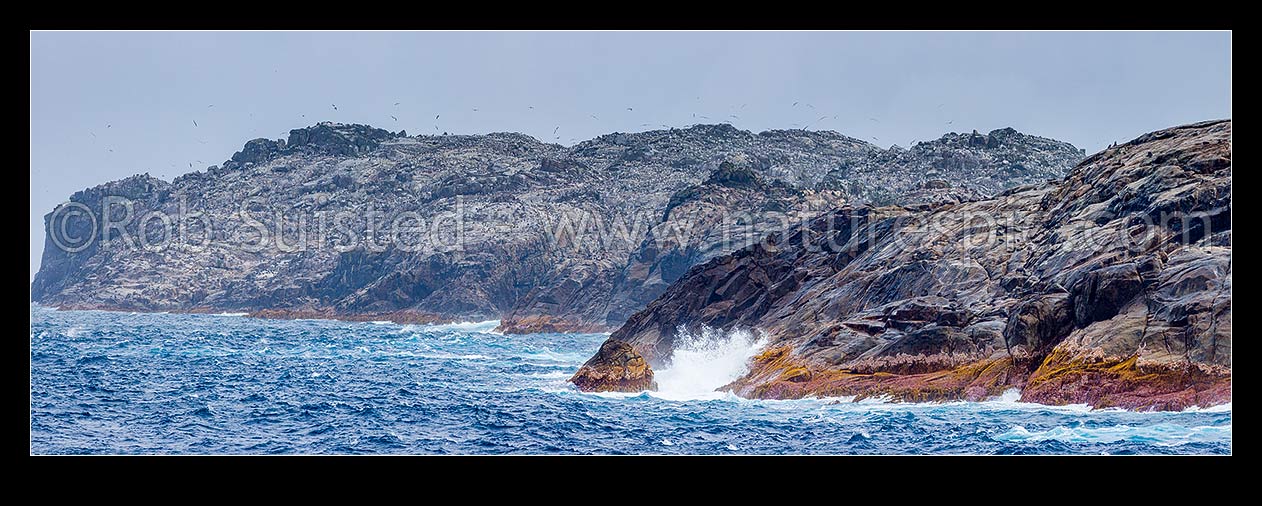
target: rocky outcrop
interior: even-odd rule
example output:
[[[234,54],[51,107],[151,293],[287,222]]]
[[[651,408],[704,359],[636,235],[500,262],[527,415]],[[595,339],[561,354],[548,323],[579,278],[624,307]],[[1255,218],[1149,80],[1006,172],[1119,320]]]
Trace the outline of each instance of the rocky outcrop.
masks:
[[[582,366],[570,380],[584,391],[601,392],[605,391],[636,392],[656,389],[656,384],[653,378],[654,374],[644,358],[637,353],[629,344],[614,340],[610,340],[602,344],[597,356]]]
[[[770,346],[751,362],[749,373],[724,388],[743,396],[769,398],[815,396],[888,396],[905,400],[981,399],[1019,387],[1025,400],[1056,404],[1073,403],[1141,409],[1180,409],[1229,401],[1231,380],[1231,206],[1230,121],[1212,121],[1157,131],[1095,155],[1076,166],[1062,182],[1015,188],[988,200],[909,207],[844,206],[758,244],[692,267],[663,294],[611,335],[610,341],[629,344],[655,368],[668,364],[679,333],[698,332],[704,327],[729,331],[756,329],[769,337]],[[979,135],[965,142],[982,147],[996,143]],[[588,364],[605,362],[600,352]]]
[[[145,175],[83,191],[47,217],[50,233],[41,269],[32,285],[32,300],[52,306],[161,311],[243,311],[276,316],[389,319],[502,320],[505,332],[612,330],[659,295],[693,265],[748,246],[773,231],[842,204],[879,200],[959,203],[1005,187],[1041,181],[1047,173],[1063,174],[1082,154],[1070,145],[1017,134],[997,148],[960,143],[954,134],[904,150],[887,150],[832,132],[786,130],[752,133],[726,125],[696,125],[689,128],[610,134],[566,148],[519,134],[413,136],[360,125],[324,123],[291,131],[286,139],[253,139],[221,165],[164,182]],[[107,220],[113,241],[77,250],[58,247],[60,236],[78,237],[91,230],[102,231]],[[1002,152],[1049,162],[1030,173],[1007,171]],[[954,164],[931,161],[956,153],[977,163]],[[100,211],[112,196],[129,201],[113,207],[110,221]],[[904,165],[939,166],[932,182],[922,170],[907,170]],[[84,208],[92,215],[68,216]]]

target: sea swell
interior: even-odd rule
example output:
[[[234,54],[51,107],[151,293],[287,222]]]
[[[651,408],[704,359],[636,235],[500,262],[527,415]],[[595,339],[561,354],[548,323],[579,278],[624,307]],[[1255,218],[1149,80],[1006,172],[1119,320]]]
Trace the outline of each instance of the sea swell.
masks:
[[[56,311],[35,307],[31,313],[31,453],[64,454],[276,453],[353,454],[407,453],[444,454],[558,453],[563,454],[821,454],[1231,453],[1231,406],[1227,405],[1173,412],[1134,412],[1022,403],[1015,391],[983,402],[897,403],[877,399],[819,398],[777,401],[748,399],[713,390],[743,373],[744,362],[763,345],[753,334],[689,336],[658,377],[659,391],[624,394],[582,394],[565,381],[606,338],[604,334],[546,334],[502,336],[492,332],[497,322],[439,325],[400,325],[311,320],[266,320],[205,315]]]

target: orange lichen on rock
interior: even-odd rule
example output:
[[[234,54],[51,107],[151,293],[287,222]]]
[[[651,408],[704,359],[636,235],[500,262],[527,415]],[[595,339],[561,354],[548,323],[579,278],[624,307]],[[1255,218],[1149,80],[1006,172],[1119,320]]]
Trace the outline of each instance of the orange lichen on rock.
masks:
[[[926,373],[902,374],[880,371],[859,373],[843,368],[816,367],[800,362],[793,357],[788,347],[771,348],[754,358],[748,375],[724,387],[739,395],[757,398],[786,399],[807,397],[854,396],[858,399],[873,397],[887,396],[895,400],[914,402],[960,400],[980,400],[1001,394],[1005,389],[1021,387],[1022,377],[1013,366],[1014,362],[1007,358],[984,359],[953,368]]]
[[[1137,355],[1126,357],[1105,357],[1074,354],[1066,349],[1055,349],[1030,377],[1021,400],[1056,405],[1084,403],[1096,408],[1117,407],[1138,410],[1181,410],[1193,406],[1204,407],[1229,402],[1231,398],[1231,376],[1229,370],[1190,362],[1158,363],[1144,364]]]

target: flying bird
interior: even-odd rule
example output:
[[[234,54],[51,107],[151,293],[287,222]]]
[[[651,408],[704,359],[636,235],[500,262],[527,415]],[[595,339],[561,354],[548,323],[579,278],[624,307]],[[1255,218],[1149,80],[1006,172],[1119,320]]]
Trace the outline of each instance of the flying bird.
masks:
[[[94,132],[90,132],[90,134],[91,134],[93,138],[96,138],[97,137],[95,133]]]
[[[333,109],[336,110],[337,110],[337,106],[335,104],[331,104]]]
[[[400,106],[400,102],[395,102],[393,105],[397,107],[399,104]]]
[[[474,110],[472,111],[477,112],[478,110],[478,108],[475,107],[471,109]]]
[[[874,141],[878,141],[880,140],[876,137],[875,136],[871,137]]]
[[[209,106],[208,104],[208,108],[213,108],[214,106],[214,104],[210,104]]]
[[[813,109],[814,109],[814,106],[813,105],[808,103],[809,104],[805,104],[809,107]]]
[[[557,126],[556,128],[555,126],[553,133],[556,134],[559,129],[559,126]]]
[[[633,111],[633,108],[629,107],[627,107],[626,110],[631,111]]]
[[[949,121],[946,123],[949,125],[953,123],[953,120]]]
[[[192,122],[196,128],[198,126],[197,122],[194,120],[192,120]]]
[[[435,120],[438,120],[440,116],[441,115],[436,115],[435,118]]]
[[[797,102],[795,101],[792,105],[791,107],[795,107],[799,102]]]
[[[528,106],[528,110],[529,109],[533,110],[535,108],[532,106]]]
[[[392,115],[389,116],[395,121],[398,121],[398,118]]]
[[[747,105],[748,104],[742,104],[740,108],[740,109],[744,109]]]
[[[879,124],[879,120],[875,119],[877,118],[872,118],[870,117],[869,119],[874,122],[878,122]]]
[[[108,124],[107,123],[107,128],[111,128],[112,125]]]
[[[594,115],[591,115],[592,118],[599,120],[599,118]]]
[[[740,118],[736,115],[728,115],[732,118],[738,119]]]

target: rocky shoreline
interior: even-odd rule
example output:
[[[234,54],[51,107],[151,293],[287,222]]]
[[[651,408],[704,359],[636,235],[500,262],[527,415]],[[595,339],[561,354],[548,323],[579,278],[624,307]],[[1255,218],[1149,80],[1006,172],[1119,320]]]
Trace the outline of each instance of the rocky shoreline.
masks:
[[[722,388],[745,397],[780,399],[814,396],[884,396],[903,401],[982,400],[1017,387],[1023,401],[1148,410],[1176,410],[1231,401],[1231,121],[1222,119],[1156,131],[1087,158],[1061,182],[1012,189],[993,199],[925,207],[845,207],[817,218],[795,235],[767,241],[694,267],[661,296],[610,336],[609,343],[571,378],[581,389],[635,391],[654,368],[667,366],[677,337],[706,328],[723,330],[754,329],[769,337],[770,345],[751,362],[749,373]],[[610,366],[643,359],[650,367],[625,381],[597,381]]]

